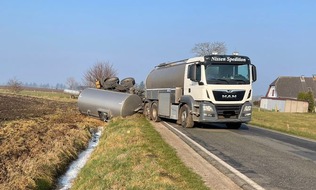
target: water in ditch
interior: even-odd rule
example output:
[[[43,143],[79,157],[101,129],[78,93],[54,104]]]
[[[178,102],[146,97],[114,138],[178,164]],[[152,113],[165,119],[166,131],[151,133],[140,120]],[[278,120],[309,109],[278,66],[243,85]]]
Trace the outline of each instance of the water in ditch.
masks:
[[[79,172],[83,167],[87,161],[93,151],[98,144],[99,142],[100,137],[102,133],[102,128],[100,127],[99,126],[98,130],[92,133],[92,137],[90,141],[89,142],[87,149],[82,152],[78,155],[78,159],[72,162],[69,167],[65,174],[61,176],[58,180],[57,186],[56,190],[67,190],[71,188],[72,184],[72,183],[79,173]]]

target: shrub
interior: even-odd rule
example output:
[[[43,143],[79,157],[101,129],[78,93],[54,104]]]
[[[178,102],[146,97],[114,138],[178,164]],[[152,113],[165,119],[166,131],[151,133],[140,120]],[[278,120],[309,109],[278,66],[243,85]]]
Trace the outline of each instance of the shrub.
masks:
[[[308,106],[308,112],[315,112],[315,102],[313,93],[310,91],[308,92],[301,92],[298,94],[298,98],[296,99],[300,100],[307,101],[309,105]]]
[[[21,83],[18,79],[14,78],[12,79],[10,79],[7,84],[11,92],[12,91],[14,93],[18,93],[23,90],[22,85],[22,81]]]

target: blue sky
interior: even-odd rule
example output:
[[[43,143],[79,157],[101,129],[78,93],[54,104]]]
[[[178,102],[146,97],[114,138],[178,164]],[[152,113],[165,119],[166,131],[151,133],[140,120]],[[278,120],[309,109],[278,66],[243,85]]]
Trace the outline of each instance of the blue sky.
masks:
[[[304,76],[309,77],[316,73],[316,59],[314,58],[316,50],[316,1],[308,0],[289,0],[285,1],[269,0],[262,1],[240,0],[223,0],[219,1],[207,0],[171,0],[149,1],[142,0],[90,1],[71,0],[63,1],[50,1],[30,0],[26,1],[0,0],[0,84],[5,84],[14,77],[23,82],[48,83],[52,85],[59,83],[66,83],[67,78],[74,77],[78,82],[82,82],[83,74],[98,61],[109,61],[117,71],[119,78],[134,77],[138,83],[145,80],[148,73],[159,63],[178,60],[195,56],[191,51],[196,43],[221,41],[226,43],[229,54],[236,50],[242,55],[247,55],[257,67],[258,73],[258,80],[254,85],[254,95],[264,95],[270,83],[279,76]]]

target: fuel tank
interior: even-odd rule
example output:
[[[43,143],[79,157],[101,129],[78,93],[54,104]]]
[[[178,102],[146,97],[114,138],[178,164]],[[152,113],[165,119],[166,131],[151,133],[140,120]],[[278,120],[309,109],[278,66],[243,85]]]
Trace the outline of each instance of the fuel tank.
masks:
[[[80,94],[78,98],[78,103],[79,111],[83,114],[91,116],[98,117],[103,120],[107,120],[113,117],[120,116],[125,117],[133,114],[137,112],[141,108],[142,104],[142,100],[138,95],[118,92],[106,90],[102,90],[93,88],[88,88],[83,90]]]

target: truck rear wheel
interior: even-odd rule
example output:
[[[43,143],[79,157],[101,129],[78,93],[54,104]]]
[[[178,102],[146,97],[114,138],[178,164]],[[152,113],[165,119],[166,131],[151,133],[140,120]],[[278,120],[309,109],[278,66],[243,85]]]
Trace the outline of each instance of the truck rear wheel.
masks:
[[[143,113],[146,118],[150,120],[151,120],[150,104],[151,103],[147,102],[144,104],[144,108]]]
[[[158,107],[157,102],[154,102],[151,107],[150,114],[151,119],[156,122],[159,122],[161,120],[158,115]]]
[[[179,118],[180,116],[179,120],[182,127],[188,128],[192,128],[194,126],[194,122],[191,114],[190,113],[190,109],[187,104],[183,105],[180,109],[180,113]]]

